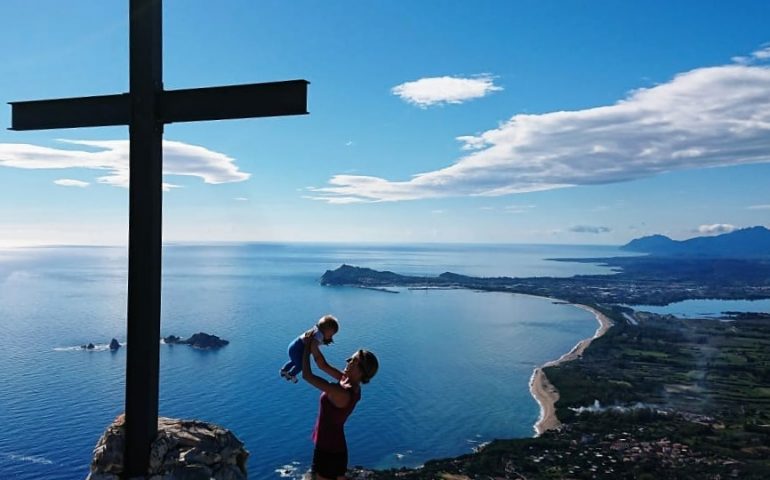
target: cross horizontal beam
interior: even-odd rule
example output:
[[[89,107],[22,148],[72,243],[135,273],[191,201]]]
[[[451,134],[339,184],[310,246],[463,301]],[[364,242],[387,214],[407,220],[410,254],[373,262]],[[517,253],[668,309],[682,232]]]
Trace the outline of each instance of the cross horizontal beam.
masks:
[[[129,93],[113,95],[17,102],[10,102],[12,113],[11,130],[31,130],[107,126],[120,125],[126,125],[130,122],[131,109]]]
[[[307,80],[302,80],[285,81],[231,86],[162,91],[158,104],[158,122],[167,123],[307,114]],[[11,102],[12,112],[12,131],[127,125],[131,119],[130,95],[125,94],[17,102]]]
[[[160,120],[166,123],[260,117],[307,114],[307,86],[309,82],[305,80],[287,81],[218,87],[163,91],[159,107]]]

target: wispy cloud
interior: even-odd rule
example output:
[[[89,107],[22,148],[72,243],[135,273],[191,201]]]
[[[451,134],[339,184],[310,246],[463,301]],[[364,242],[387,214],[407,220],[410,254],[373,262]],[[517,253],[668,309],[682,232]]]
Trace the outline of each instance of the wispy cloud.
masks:
[[[697,230],[698,233],[707,234],[715,234],[728,233],[733,231],[737,229],[734,225],[728,224],[712,224],[710,225],[700,225]]]
[[[494,84],[494,78],[490,75],[485,74],[467,78],[447,76],[424,78],[414,81],[404,83],[392,88],[391,92],[407,102],[425,108],[435,105],[448,104],[457,104],[485,96],[492,92],[502,90],[502,88]]]
[[[732,61],[733,61],[739,64],[748,64],[770,60],[770,44],[765,44],[759,49],[753,52],[747,56],[740,56],[732,57]]]
[[[53,183],[57,185],[68,187],[74,187],[85,188],[91,184],[88,182],[72,179],[56,179]]]
[[[765,45],[764,47],[752,53],[752,55],[755,59],[762,60],[770,60],[770,45]]]
[[[539,114],[518,114],[498,127],[477,135],[460,137],[468,153],[447,168],[416,174],[402,181],[359,175],[334,175],[325,187],[311,188],[313,198],[333,203],[398,201],[455,196],[496,196],[577,186],[615,183],[648,177],[671,171],[755,163],[770,162],[770,66],[730,65],[696,69],[678,75],[667,83],[636,90],[612,105],[574,111],[561,111]]]
[[[760,204],[758,205],[752,205],[747,207],[747,209],[752,210],[770,210],[770,204]]]
[[[569,232],[582,233],[599,234],[603,233],[607,233],[611,231],[610,227],[602,226],[580,225],[569,228]]]
[[[248,198],[244,197],[235,197],[234,199],[235,201],[244,202],[248,201]]]
[[[503,208],[505,212],[515,214],[525,213],[531,211],[536,205],[508,205]]]
[[[99,183],[121,187],[129,187],[129,142],[125,140],[99,141],[73,140],[60,140],[61,142],[90,148],[86,150],[51,148],[28,144],[0,143],[0,166],[27,169],[58,169],[81,168],[92,169],[107,172],[95,180]],[[250,174],[240,171],[232,158],[224,154],[207,149],[203,147],[174,141],[163,141],[164,158],[163,173],[168,176],[174,175],[193,176],[201,178],[205,183],[216,184],[245,181],[249,178]],[[179,186],[169,183],[163,183],[164,191]]]

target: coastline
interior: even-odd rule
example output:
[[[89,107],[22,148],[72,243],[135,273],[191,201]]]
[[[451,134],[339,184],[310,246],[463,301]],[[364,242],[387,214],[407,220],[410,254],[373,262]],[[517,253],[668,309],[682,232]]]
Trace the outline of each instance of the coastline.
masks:
[[[537,437],[546,431],[559,428],[561,424],[555,413],[555,404],[559,399],[559,392],[549,381],[543,370],[546,367],[555,366],[579,358],[594,339],[602,337],[613,324],[609,318],[594,308],[581,304],[571,304],[577,307],[586,310],[594,314],[599,326],[592,337],[581,340],[571,350],[555,360],[550,361],[534,369],[530,382],[530,392],[540,407],[540,415],[534,427]]]

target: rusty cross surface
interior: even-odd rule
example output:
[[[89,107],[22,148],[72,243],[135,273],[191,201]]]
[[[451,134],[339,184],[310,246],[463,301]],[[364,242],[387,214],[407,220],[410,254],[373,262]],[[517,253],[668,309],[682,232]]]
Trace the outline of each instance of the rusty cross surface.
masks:
[[[168,123],[207,120],[307,114],[307,80],[299,80],[219,87],[164,91],[162,80],[162,0],[129,0],[130,91],[124,94],[21,102],[12,102],[12,130],[27,130],[128,125],[130,136],[130,177],[129,212],[127,339],[125,410],[126,441],[124,461],[124,477],[145,476],[148,467],[150,446],[157,433],[161,288],[162,146],[163,126]]]

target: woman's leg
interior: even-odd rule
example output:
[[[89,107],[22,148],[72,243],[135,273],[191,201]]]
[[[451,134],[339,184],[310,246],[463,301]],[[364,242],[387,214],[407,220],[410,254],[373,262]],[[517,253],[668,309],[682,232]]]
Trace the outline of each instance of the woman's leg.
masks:
[[[339,476],[335,479],[324,477],[316,473],[311,473],[309,478],[311,479],[309,480],[347,480],[347,476]],[[305,480],[304,476],[302,480]]]
[[[321,451],[315,448],[311,470],[313,480],[347,480],[346,474],[348,457],[347,452],[332,453]],[[326,475],[318,474],[319,471]]]

